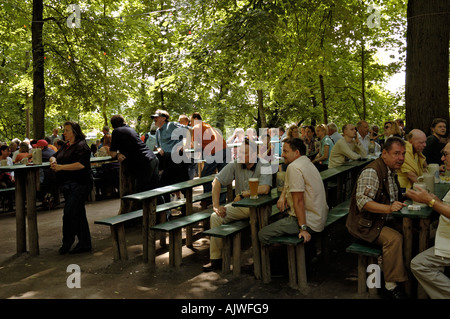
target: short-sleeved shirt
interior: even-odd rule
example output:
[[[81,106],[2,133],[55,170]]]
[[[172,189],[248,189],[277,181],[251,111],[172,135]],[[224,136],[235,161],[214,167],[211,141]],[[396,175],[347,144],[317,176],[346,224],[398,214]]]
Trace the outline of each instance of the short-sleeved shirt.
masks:
[[[125,161],[123,162],[131,171],[135,172],[140,169],[141,165],[147,165],[150,161],[156,157],[156,156],[139,137],[135,130],[127,125],[123,125],[114,129],[112,133],[112,139],[111,144],[110,151],[114,152],[118,151],[126,157]]]
[[[331,138],[327,135],[323,138],[321,139],[320,154],[321,155],[323,155],[324,151],[324,148],[327,144],[329,147],[328,154],[328,158],[322,162],[324,163],[322,164],[328,165],[331,152],[332,149],[334,145],[334,143]]]
[[[92,182],[91,163],[90,164],[91,153],[90,149],[87,145],[85,140],[78,140],[73,144],[69,144],[68,142],[61,147],[54,155],[58,164],[62,164],[62,165],[75,163],[79,162],[85,167],[80,170],[68,171],[64,170],[56,172],[56,175],[58,183],[61,183],[69,181],[76,182],[82,184],[88,185]]]
[[[327,219],[328,211],[328,207],[326,199],[326,195],[324,185],[322,179],[318,170],[312,162],[305,156],[301,156],[289,164],[286,171],[285,180],[285,187],[286,197],[289,207],[289,215],[296,217],[292,196],[293,192],[304,192],[304,202],[306,219],[306,223],[313,231],[318,232],[323,230]]]
[[[234,160],[226,165],[216,176],[221,185],[225,186],[230,185],[235,179],[235,190],[236,194],[249,190],[249,186],[248,182],[249,178],[259,178],[259,185],[265,185],[272,186],[272,174],[262,174],[262,168],[268,164],[264,164],[259,160],[251,169],[247,169],[244,164],[236,162],[238,160]],[[267,170],[270,171],[270,166],[269,164]]]
[[[171,153],[175,146],[182,141],[183,137],[186,137],[189,131],[187,126],[180,124],[176,122],[165,122],[163,126],[157,129],[156,134],[156,146],[161,148],[166,153]]]
[[[202,121],[201,122],[196,120],[193,128],[192,141],[197,141],[197,140],[201,141],[201,147],[203,151],[203,157],[209,156],[221,151],[227,147],[226,142],[223,137],[219,133],[219,132],[210,125]],[[201,130],[201,136],[199,136],[200,128]]]

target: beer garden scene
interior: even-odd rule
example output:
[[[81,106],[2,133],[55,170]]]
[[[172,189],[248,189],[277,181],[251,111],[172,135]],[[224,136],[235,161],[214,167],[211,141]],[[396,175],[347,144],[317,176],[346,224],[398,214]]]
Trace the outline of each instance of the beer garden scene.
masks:
[[[0,169],[0,297],[9,308],[11,299],[143,300],[156,306],[168,304],[166,314],[222,316],[249,315],[272,317],[282,309],[291,311],[311,300],[349,300],[387,302],[394,299],[427,300],[450,298],[450,194],[450,147],[448,143],[450,2],[421,0],[271,1],[267,0],[171,1],[98,1],[4,0],[0,5],[0,107],[1,164]]]

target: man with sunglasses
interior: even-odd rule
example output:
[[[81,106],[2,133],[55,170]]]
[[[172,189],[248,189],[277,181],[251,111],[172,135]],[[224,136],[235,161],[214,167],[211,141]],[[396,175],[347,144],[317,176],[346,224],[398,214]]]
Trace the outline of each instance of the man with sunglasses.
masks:
[[[249,218],[249,208],[243,207],[235,207],[230,203],[224,206],[221,205],[220,198],[220,194],[221,188],[235,182],[235,191],[236,195],[234,202],[250,196],[249,183],[250,178],[259,178],[258,194],[269,194],[272,184],[272,176],[269,164],[263,164],[257,156],[257,146],[255,142],[245,138],[238,150],[237,159],[229,163],[218,173],[213,181],[212,188],[213,212],[210,218],[210,227],[213,228],[230,222],[234,220],[240,220]],[[214,237],[210,237],[210,262],[203,266],[203,272],[209,272],[222,268],[222,239]]]
[[[417,186],[417,190],[410,189],[406,191],[406,196],[417,202],[426,203],[441,215],[436,233],[435,242],[434,246],[420,253],[411,260],[411,271],[431,299],[450,299],[450,278],[444,272],[445,267],[450,267],[450,205],[442,201],[435,195]],[[450,142],[445,145],[442,154],[442,160],[445,164],[447,170],[450,170]]]

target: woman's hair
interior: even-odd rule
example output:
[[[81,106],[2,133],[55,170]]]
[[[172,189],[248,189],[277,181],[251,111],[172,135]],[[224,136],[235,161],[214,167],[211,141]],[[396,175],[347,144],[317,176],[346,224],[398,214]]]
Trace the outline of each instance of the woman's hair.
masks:
[[[298,130],[298,126],[294,124],[294,125],[289,126],[286,133],[286,138],[290,138],[294,137],[292,135],[293,130],[296,129]]]
[[[386,121],[383,126],[383,127],[387,124],[391,124],[391,128],[393,131],[393,135],[397,135],[401,136],[402,134],[402,133],[398,124],[396,121]]]
[[[75,140],[78,140],[85,139],[85,135],[83,133],[79,124],[75,122],[71,121],[66,121],[64,124],[64,126],[71,126],[73,134],[74,134]]]
[[[111,146],[112,136],[110,135],[105,135],[104,138],[103,142],[103,146],[107,146],[109,147]]]
[[[29,152],[29,145],[25,142],[21,142],[23,143],[20,143],[19,149],[19,153],[22,153]]]
[[[325,124],[321,124],[316,126],[316,130],[320,130],[325,132],[326,134],[328,133],[328,129],[326,125]]]

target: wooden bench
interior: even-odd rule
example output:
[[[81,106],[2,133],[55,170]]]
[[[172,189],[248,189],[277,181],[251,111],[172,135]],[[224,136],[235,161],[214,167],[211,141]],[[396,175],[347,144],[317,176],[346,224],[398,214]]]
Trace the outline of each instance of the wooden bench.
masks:
[[[307,283],[306,263],[305,256],[305,251],[303,243],[304,239],[297,236],[286,235],[284,236],[279,236],[270,238],[270,244],[279,244],[286,245],[287,249],[288,259],[289,286],[294,289],[298,289],[306,293],[307,293],[309,289]]]
[[[204,231],[203,235],[209,236],[218,237],[223,239],[222,262],[222,272],[227,275],[230,271],[231,255],[233,256],[233,276],[240,276],[241,239],[241,232],[245,229],[250,228],[250,223],[248,219],[243,220],[238,220],[209,229]],[[232,251],[230,250],[232,245]]]
[[[370,264],[377,264],[377,258],[382,254],[382,250],[380,248],[374,247],[369,244],[359,242],[355,242],[346,248],[346,253],[356,254],[358,257],[358,264],[357,268],[358,274],[358,293],[363,293],[367,292],[367,266]],[[369,288],[369,294],[373,295],[377,292],[376,288]]]
[[[95,224],[105,225],[110,226],[113,249],[113,256],[114,260],[127,260],[128,256],[126,244],[125,231],[125,223],[137,220],[142,219],[143,215],[143,209],[139,209],[131,212],[110,217],[100,220],[94,221]],[[166,219],[163,213],[171,209],[186,205],[186,198],[162,204],[156,206],[156,213],[161,215],[160,222],[165,222]],[[207,192],[193,197],[193,202],[197,202],[211,197],[211,192]],[[160,245],[164,247],[165,245],[165,233],[162,233],[160,239]],[[223,188],[221,192],[227,192],[227,188]]]
[[[182,228],[198,223],[202,221],[208,220],[213,211],[213,208],[208,208],[208,209],[188,215],[181,217],[176,218],[167,222],[163,223],[150,227],[151,230],[157,231],[168,232],[169,234],[169,265],[175,267],[179,268],[181,266],[182,258]]]

